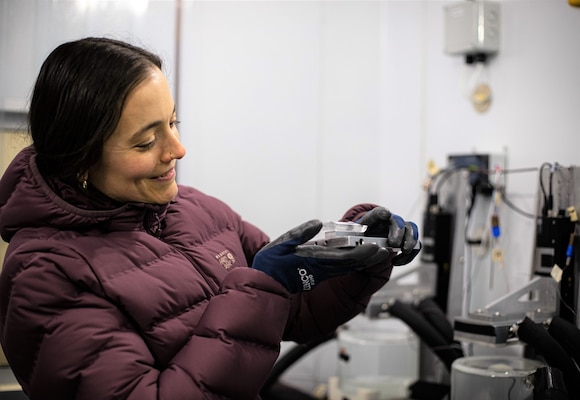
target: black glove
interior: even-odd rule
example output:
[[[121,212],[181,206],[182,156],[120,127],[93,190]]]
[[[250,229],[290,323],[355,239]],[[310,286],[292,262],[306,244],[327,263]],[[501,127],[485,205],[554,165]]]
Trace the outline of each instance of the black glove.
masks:
[[[252,267],[268,274],[280,283],[291,293],[295,293],[312,290],[316,285],[329,278],[345,274],[352,271],[363,269],[384,260],[390,255],[389,251],[374,244],[366,244],[350,248],[337,248],[314,245],[303,245],[314,237],[322,229],[322,222],[318,220],[311,220],[289,231],[264,247],[255,256]]]
[[[394,266],[399,266],[407,264],[412,261],[421,250],[422,245],[418,238],[418,229],[415,223],[403,220],[400,216],[393,214],[386,207],[375,207],[356,222],[367,226],[364,236],[375,237],[383,237],[387,239],[387,246],[401,249],[401,253],[395,256],[392,261]]]

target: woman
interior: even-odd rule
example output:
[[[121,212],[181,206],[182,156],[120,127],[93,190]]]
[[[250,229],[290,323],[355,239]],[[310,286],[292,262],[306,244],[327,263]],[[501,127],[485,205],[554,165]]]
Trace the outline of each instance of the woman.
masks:
[[[9,244],[0,281],[0,341],[15,375],[30,399],[255,399],[278,355],[280,340],[304,342],[326,335],[363,310],[371,295],[387,282],[393,264],[404,264],[416,256],[417,227],[391,215],[385,208],[362,204],[348,211],[344,219],[361,221],[404,252],[394,258],[388,250],[370,244],[344,250],[304,244],[321,230],[320,220],[308,221],[270,243],[264,233],[245,221],[221,201],[176,183],[175,162],[186,154],[178,136],[175,107],[160,59],[152,53],[123,42],[102,38],[88,38],[60,45],[44,61],[30,103],[29,122],[33,144],[15,158],[0,181],[0,233]]]

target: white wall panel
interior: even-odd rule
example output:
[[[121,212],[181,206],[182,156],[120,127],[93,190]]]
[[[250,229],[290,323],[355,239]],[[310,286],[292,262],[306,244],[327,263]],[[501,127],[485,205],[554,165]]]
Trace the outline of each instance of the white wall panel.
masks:
[[[189,154],[180,162],[179,179],[226,201],[245,218],[259,226],[271,235],[275,235],[317,215],[317,166],[320,161],[318,137],[320,24],[320,12],[318,3],[254,2],[186,2],[184,7],[182,55],[183,61],[179,104],[180,132]]]
[[[65,41],[74,40],[87,36],[105,36],[128,41],[150,48],[163,57],[168,66],[169,78],[172,82],[175,47],[175,1],[157,0],[126,1],[121,0],[0,0],[0,110],[19,111],[27,109],[29,98],[35,81],[43,61],[54,48]]]

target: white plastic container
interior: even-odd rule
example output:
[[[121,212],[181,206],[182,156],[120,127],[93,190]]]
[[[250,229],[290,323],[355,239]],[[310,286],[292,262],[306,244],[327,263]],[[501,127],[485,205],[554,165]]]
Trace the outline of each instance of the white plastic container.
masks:
[[[417,380],[419,368],[419,341],[411,330],[394,330],[384,323],[377,321],[368,326],[340,331],[338,335],[339,352],[338,359],[338,371],[339,387],[343,395],[348,398],[356,398],[361,391],[369,392],[373,391],[377,393],[374,398],[382,400],[407,398],[408,394],[408,388],[410,384]]]
[[[496,400],[500,399],[521,400],[533,400],[533,387],[530,377],[539,367],[543,366],[542,362],[515,356],[473,356],[458,359],[453,362],[451,374],[451,389],[450,400]]]

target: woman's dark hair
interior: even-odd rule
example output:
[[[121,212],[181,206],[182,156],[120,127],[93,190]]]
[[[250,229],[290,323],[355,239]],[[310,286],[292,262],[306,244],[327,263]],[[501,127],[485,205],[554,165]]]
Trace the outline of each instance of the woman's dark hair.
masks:
[[[101,158],[103,145],[113,132],[119,122],[126,99],[133,89],[146,79],[153,67],[162,68],[162,60],[156,55],[128,43],[108,38],[86,38],[60,45],[47,57],[42,66],[33,91],[29,113],[29,128],[37,155],[38,168],[45,177],[55,177],[70,182],[85,172]]]

